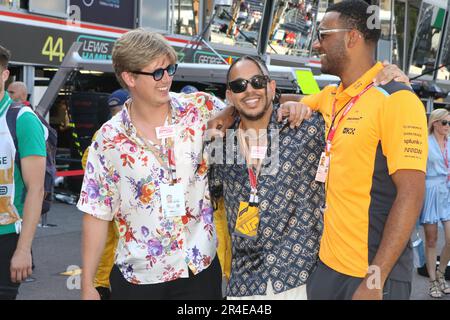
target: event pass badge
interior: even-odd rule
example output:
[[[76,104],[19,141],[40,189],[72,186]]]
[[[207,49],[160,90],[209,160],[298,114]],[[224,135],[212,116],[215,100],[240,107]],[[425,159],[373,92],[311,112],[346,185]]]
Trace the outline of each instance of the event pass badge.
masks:
[[[173,126],[160,126],[162,127],[157,127],[156,130],[157,139],[161,139],[172,138],[175,136],[175,127]]]
[[[171,185],[167,184],[163,184],[160,186],[161,198],[161,202],[163,213],[165,217],[175,217],[184,216],[186,211],[185,208],[185,201],[184,192],[182,184],[178,183]]]
[[[322,152],[319,163],[315,179],[317,181],[323,183],[326,181],[328,174],[330,162],[330,155],[327,155],[326,152]]]
[[[235,234],[239,236],[253,240],[257,239],[257,232],[259,224],[259,210],[257,205],[251,204],[247,202],[240,202],[235,229]]]

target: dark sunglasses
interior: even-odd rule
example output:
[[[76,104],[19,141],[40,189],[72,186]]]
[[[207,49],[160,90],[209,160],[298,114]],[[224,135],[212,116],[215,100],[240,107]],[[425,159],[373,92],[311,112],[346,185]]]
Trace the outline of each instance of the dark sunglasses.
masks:
[[[256,75],[254,76],[248,80],[244,79],[239,79],[229,82],[228,85],[229,89],[234,93],[240,93],[244,92],[247,88],[248,83],[250,83],[253,88],[256,89],[261,89],[266,88],[268,81],[270,81],[269,77],[264,75]]]
[[[163,77],[166,70],[169,76],[173,76],[176,72],[178,65],[176,64],[169,64],[166,69],[160,68],[158,69],[153,72],[135,71],[130,71],[131,73],[136,74],[151,76],[153,76],[153,79],[156,81],[160,81]]]
[[[446,120],[442,120],[441,123],[444,127],[446,125],[450,126],[450,121]]]

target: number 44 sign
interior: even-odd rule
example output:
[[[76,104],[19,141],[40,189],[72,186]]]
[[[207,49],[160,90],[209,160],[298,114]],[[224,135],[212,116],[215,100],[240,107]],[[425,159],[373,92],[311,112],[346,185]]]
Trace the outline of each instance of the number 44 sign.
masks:
[[[57,39],[55,43],[54,40],[53,36],[49,36],[46,40],[42,49],[41,54],[45,56],[48,56],[49,61],[53,61],[53,58],[59,58],[59,61],[62,62],[65,55],[63,49],[63,38],[59,37]]]

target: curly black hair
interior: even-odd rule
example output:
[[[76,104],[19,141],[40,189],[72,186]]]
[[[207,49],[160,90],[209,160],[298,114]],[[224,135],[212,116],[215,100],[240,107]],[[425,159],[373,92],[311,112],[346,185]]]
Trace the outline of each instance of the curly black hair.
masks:
[[[226,80],[227,86],[229,81],[230,75],[232,69],[238,62],[246,60],[249,60],[255,63],[256,67],[257,66],[263,76],[264,75],[269,76],[269,73],[268,68],[265,62],[259,57],[258,56],[244,55],[235,60],[230,66],[227,72]]]
[[[353,28],[361,32],[365,40],[372,43],[377,43],[380,37],[381,33],[381,29],[376,26],[369,25],[373,18],[373,13],[369,8],[369,4],[362,0],[344,0],[344,1],[331,5],[327,8],[326,12],[336,12],[340,13],[340,19],[346,23],[346,27]]]

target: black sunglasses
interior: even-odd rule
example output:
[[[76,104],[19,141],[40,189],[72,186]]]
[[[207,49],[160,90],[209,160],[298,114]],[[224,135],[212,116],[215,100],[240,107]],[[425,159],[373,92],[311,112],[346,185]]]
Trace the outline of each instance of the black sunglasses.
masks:
[[[248,80],[244,79],[239,79],[229,82],[228,85],[229,89],[234,93],[240,93],[244,92],[247,88],[248,83],[250,83],[253,88],[256,89],[261,89],[266,88],[268,81],[270,81],[269,77],[265,75],[256,75],[254,76]]]
[[[176,72],[178,65],[179,64],[169,64],[166,69],[160,68],[158,69],[151,73],[152,72],[136,71],[130,71],[131,73],[136,74],[151,76],[153,76],[153,78],[155,81],[159,81],[163,78],[164,74],[164,73],[166,70],[169,76],[173,76]]]
[[[450,121],[446,120],[442,120],[441,123],[444,127],[446,125],[450,126]]]

